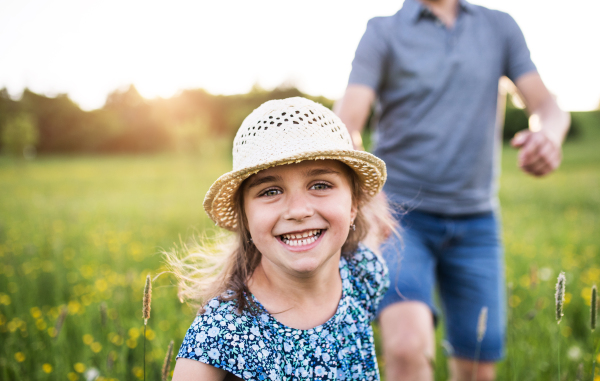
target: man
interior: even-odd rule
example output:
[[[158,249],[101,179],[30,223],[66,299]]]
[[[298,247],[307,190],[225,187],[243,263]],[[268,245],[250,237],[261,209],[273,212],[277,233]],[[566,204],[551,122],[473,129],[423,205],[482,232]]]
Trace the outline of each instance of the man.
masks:
[[[336,110],[354,138],[355,146],[360,147],[360,132],[377,98],[380,108],[375,154],[386,161],[389,178],[384,189],[389,199],[407,210],[400,218],[403,242],[391,237],[384,254],[390,270],[391,287],[380,306],[379,317],[383,342],[387,380],[430,380],[434,377],[430,363],[434,356],[434,327],[438,314],[433,303],[433,289],[438,285],[451,351],[450,367],[452,380],[471,380],[474,372],[477,380],[494,380],[496,363],[504,354],[505,308],[503,255],[497,216],[496,167],[500,146],[500,134],[496,127],[498,83],[502,75],[510,78],[520,92],[530,114],[530,129],[519,133],[512,139],[512,146],[519,148],[518,163],[524,172],[537,176],[546,175],[558,167],[561,160],[561,146],[570,122],[569,115],[561,111],[536,71],[522,33],[513,19],[505,13],[473,5],[463,0],[405,0],[402,10],[392,16],[371,19],[357,49],[347,90]],[[478,317],[484,307],[488,310],[487,330],[482,340],[480,354],[476,354]]]

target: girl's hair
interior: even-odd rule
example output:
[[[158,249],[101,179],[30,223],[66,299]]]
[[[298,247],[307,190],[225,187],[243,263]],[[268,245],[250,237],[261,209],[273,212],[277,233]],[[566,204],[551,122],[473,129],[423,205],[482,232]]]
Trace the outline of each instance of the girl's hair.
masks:
[[[224,301],[234,300],[238,312],[245,310],[254,311],[255,307],[246,283],[260,262],[262,256],[251,240],[243,203],[243,190],[244,186],[242,182],[235,196],[235,205],[237,220],[237,230],[234,234],[223,235],[209,241],[205,239],[201,243],[195,242],[191,247],[184,245],[178,250],[165,253],[167,265],[172,273],[177,276],[179,289],[178,294],[180,301],[187,301],[199,308],[199,313],[204,312],[204,305],[215,296]],[[357,214],[354,221],[355,229],[350,231],[347,239],[342,248],[342,255],[347,258],[351,257],[361,241],[379,256],[379,247],[390,234],[398,234],[398,225],[383,194],[373,197],[369,197],[356,173],[349,167],[344,165],[350,184],[353,202],[357,204]]]

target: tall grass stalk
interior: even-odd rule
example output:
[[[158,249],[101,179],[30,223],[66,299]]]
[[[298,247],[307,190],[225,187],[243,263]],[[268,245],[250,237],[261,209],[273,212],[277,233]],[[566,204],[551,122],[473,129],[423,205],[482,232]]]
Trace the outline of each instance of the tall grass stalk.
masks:
[[[555,297],[555,302],[556,306],[555,315],[557,321],[557,325],[561,322],[563,314],[563,310],[565,291],[565,286],[566,280],[565,273],[561,272],[557,279]],[[559,326],[557,326],[557,336],[558,340],[557,344],[558,348],[558,364],[557,362],[558,370],[558,380],[561,381],[561,375],[560,362],[561,358],[560,353],[560,344],[561,340],[560,335],[560,330]]]
[[[592,289],[590,309],[590,326],[592,334],[592,349],[593,359],[592,376],[592,380],[594,380],[595,376],[596,359],[598,348],[595,344],[594,341],[593,333],[596,327],[597,313],[597,289],[596,285],[593,285]]]
[[[513,313],[512,308],[509,304],[507,314],[507,355],[506,376],[506,380],[511,380],[511,372],[514,376],[516,373],[514,369],[515,364],[512,360],[513,357],[510,352],[512,352],[512,345],[515,341],[513,338],[513,331],[512,327],[513,319]],[[513,282],[508,282],[507,287],[507,293],[506,300],[510,300],[513,293]]]
[[[146,343],[147,339],[146,338],[146,334],[147,322],[150,317],[151,303],[152,289],[152,285],[150,275],[147,275],[146,281],[144,289],[143,300],[143,307],[144,329],[144,338],[143,363],[143,367],[144,381],[146,380]]]
[[[174,340],[171,340],[168,347],[166,355],[164,361],[162,371],[162,381],[167,381],[170,370],[171,360],[173,353]]]
[[[489,307],[485,306],[481,308],[478,319],[477,330],[477,342],[475,356],[475,361],[472,373],[472,381],[475,381],[477,378],[477,373],[482,340],[484,338],[487,327],[487,322],[488,308]]]

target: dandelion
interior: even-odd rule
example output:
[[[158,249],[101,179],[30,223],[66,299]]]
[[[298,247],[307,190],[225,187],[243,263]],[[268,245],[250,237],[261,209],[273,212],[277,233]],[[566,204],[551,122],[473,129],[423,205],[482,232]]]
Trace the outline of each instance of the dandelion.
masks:
[[[564,272],[561,272],[558,277],[556,287],[555,299],[556,303],[556,316],[557,324],[560,324],[563,314],[563,308],[565,292],[565,286],[566,280]]]
[[[15,360],[18,362],[23,362],[26,358],[26,357],[23,352],[17,352],[14,356]]]
[[[570,347],[567,353],[567,356],[570,360],[575,361],[579,360],[581,358],[582,354],[582,353],[581,349],[577,346],[574,346]]]
[[[99,378],[100,374],[99,370],[95,368],[89,368],[84,374],[85,380],[88,381],[94,381]]]
[[[167,381],[170,371],[171,359],[173,352],[174,341],[172,340],[171,340],[168,347],[163,366],[162,371],[162,381]]]

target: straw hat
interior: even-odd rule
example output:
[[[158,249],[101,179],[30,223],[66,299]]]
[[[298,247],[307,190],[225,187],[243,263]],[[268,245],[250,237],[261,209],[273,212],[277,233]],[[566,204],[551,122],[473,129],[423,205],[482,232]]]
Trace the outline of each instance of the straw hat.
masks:
[[[380,191],[386,179],[386,167],[382,160],[367,152],[354,150],[350,136],[345,126],[333,112],[322,105],[301,97],[294,97],[281,100],[274,100],[266,102],[256,109],[244,120],[235,137],[233,145],[233,170],[219,177],[210,188],[204,199],[204,207],[208,215],[219,227],[234,231],[237,223],[234,205],[235,194],[241,184],[245,179],[262,170],[279,165],[296,163],[306,160],[324,160],[329,159],[338,160],[346,164],[356,172],[368,194],[372,197]]]

